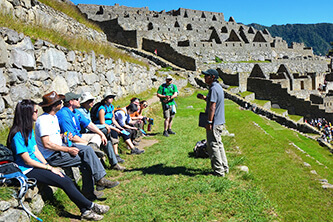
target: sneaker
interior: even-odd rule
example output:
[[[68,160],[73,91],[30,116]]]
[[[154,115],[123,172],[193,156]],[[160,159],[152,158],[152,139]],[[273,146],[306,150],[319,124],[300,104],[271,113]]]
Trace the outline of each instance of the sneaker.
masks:
[[[85,220],[89,220],[98,221],[103,219],[104,217],[102,215],[98,215],[98,214],[91,210],[87,210],[81,214],[81,219]]]
[[[93,193],[83,193],[84,196],[91,201],[92,201],[102,198],[102,196],[105,194],[101,191],[93,191]]]
[[[131,150],[131,154],[141,154],[145,152],[143,149],[139,149],[135,147]]]
[[[110,208],[110,207],[106,205],[102,205],[94,203],[93,204],[93,208],[92,206],[91,210],[98,214],[104,214],[108,212]]]
[[[139,142],[138,142],[134,140],[133,142],[132,140],[132,142],[134,146],[138,146],[139,144]]]
[[[126,169],[125,167],[118,165],[120,164],[115,164],[115,165],[111,167],[111,168],[115,170],[122,171]]]
[[[126,161],[124,160],[118,155],[116,155],[117,162],[119,163],[123,163]]]
[[[167,133],[168,131],[168,134],[177,134],[175,132],[170,129],[168,129]]]
[[[164,131],[163,134],[163,136],[168,137],[169,137],[168,131]]]
[[[112,188],[118,186],[120,183],[117,181],[111,181],[107,179],[106,180],[103,176],[103,178],[98,181],[97,180],[96,186],[96,190],[100,191],[101,190],[105,189],[106,188]]]

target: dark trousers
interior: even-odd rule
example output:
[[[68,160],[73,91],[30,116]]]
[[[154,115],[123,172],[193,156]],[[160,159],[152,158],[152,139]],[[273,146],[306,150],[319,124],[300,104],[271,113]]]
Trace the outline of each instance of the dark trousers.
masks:
[[[70,178],[65,175],[62,177],[48,170],[38,168],[34,168],[29,172],[25,175],[29,178],[34,178],[39,182],[44,184],[53,186],[58,187],[64,190],[64,191],[67,195],[77,206],[80,210],[82,212],[86,211],[86,210],[91,208],[92,202],[85,198],[76,187]]]

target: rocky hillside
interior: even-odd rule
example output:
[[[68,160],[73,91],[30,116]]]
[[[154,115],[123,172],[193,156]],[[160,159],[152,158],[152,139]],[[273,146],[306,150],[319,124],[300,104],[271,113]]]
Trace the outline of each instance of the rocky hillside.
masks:
[[[333,40],[333,24],[329,23],[307,24],[292,24],[282,25],[264,26],[257,24],[253,23],[248,25],[260,30],[267,29],[273,37],[278,36],[282,37],[285,40],[290,44],[292,42],[303,42],[307,47],[312,47],[315,54],[320,55],[326,55],[332,47],[330,44]]]

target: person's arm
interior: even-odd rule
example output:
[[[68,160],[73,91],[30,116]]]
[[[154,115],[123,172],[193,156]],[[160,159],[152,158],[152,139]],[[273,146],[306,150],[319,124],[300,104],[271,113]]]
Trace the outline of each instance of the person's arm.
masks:
[[[104,134],[94,123],[90,122],[88,126],[87,127],[89,130],[97,134],[101,137],[102,141],[102,143],[104,146],[105,144],[106,146],[107,140]]]
[[[206,126],[206,130],[210,131],[211,129],[212,131],[213,120],[216,108],[216,103],[214,102],[210,102],[210,104],[208,110],[208,124]]]
[[[38,162],[38,161],[31,159],[28,152],[24,152],[24,153],[19,154],[20,156],[23,160],[26,165],[36,168],[39,168],[49,170],[54,173],[62,177],[64,177],[63,175],[58,169],[46,164]],[[35,150],[35,154],[37,158],[38,158],[36,154],[36,152]],[[37,146],[36,147],[38,150]]]
[[[112,123],[119,129],[122,130],[124,129],[119,123],[116,119],[115,116],[115,111],[113,111]],[[121,110],[120,112],[122,112]]]
[[[72,147],[67,147],[58,145],[50,141],[49,137],[47,134],[46,136],[42,136],[41,139],[43,145],[46,149],[50,149],[56,151],[60,151],[67,152],[74,156],[76,156],[78,154],[79,150],[78,148]]]
[[[200,94],[197,94],[197,98],[200,99],[201,99],[206,101],[207,97],[202,94],[198,93]]]
[[[77,135],[76,135],[72,137],[71,141],[75,143],[87,145],[88,143],[89,142],[83,139]]]

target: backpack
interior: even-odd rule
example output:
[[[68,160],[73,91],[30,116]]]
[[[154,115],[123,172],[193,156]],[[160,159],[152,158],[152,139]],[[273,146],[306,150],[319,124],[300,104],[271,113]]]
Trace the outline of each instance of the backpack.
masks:
[[[200,140],[202,141],[198,141],[195,146],[193,150],[196,158],[208,158],[209,156],[208,152],[207,151],[207,141],[205,140]]]
[[[4,184],[7,185],[11,185],[15,186],[19,185],[19,189],[17,195],[15,197],[19,202],[24,210],[30,215],[36,219],[40,221],[42,221],[42,220],[29,211],[24,205],[22,201],[22,199],[25,195],[29,188],[35,186],[37,182],[36,179],[32,178],[27,178],[22,172],[16,163],[13,162],[14,158],[13,151],[1,144],[0,145],[0,161],[1,159],[0,168],[0,185]]]
[[[91,109],[90,111],[91,121],[94,123],[98,121],[99,120],[97,114],[98,110],[102,104],[101,102],[97,102]]]

